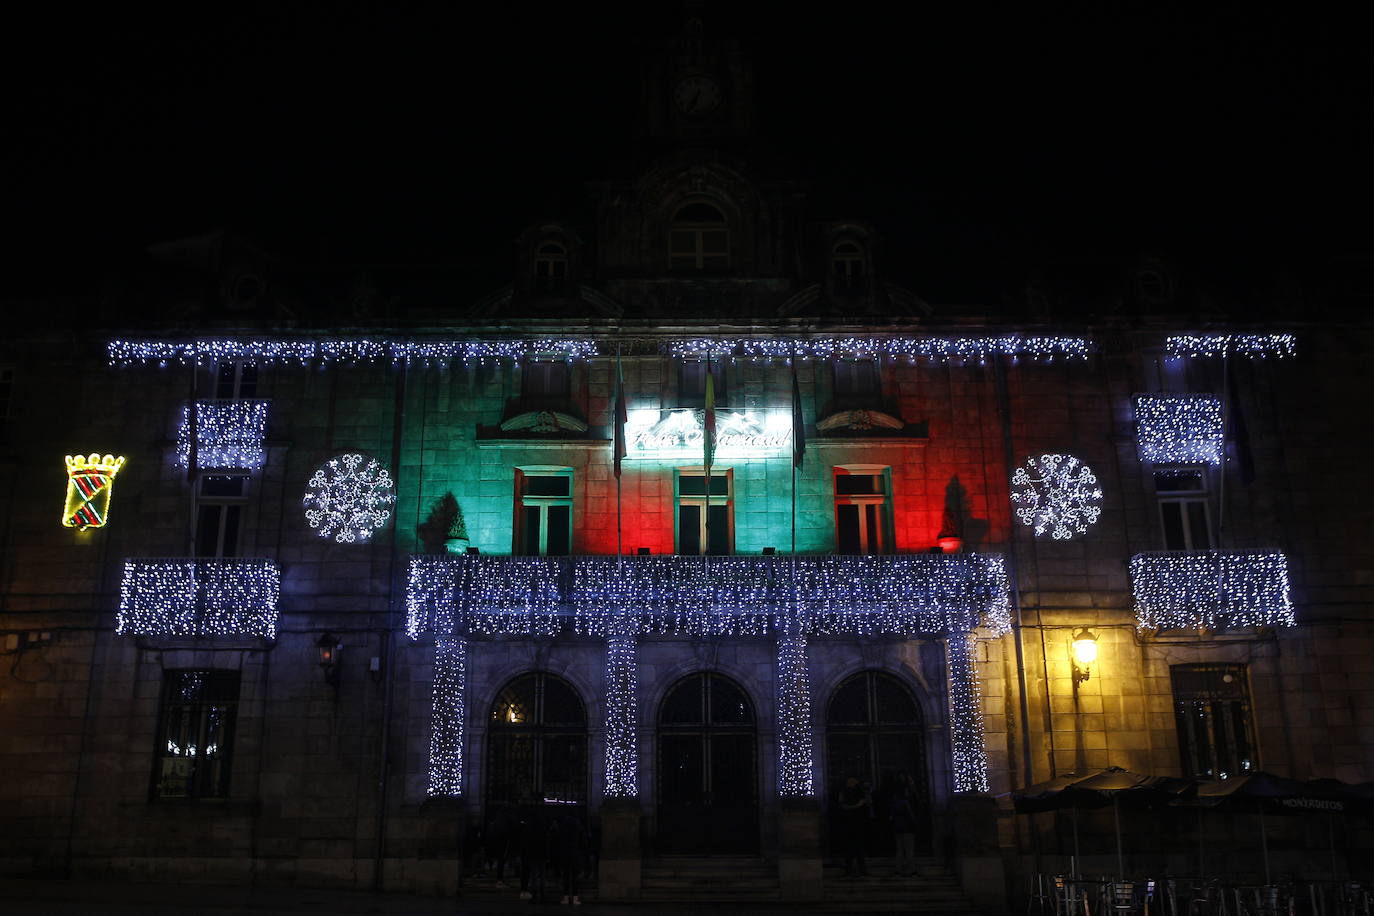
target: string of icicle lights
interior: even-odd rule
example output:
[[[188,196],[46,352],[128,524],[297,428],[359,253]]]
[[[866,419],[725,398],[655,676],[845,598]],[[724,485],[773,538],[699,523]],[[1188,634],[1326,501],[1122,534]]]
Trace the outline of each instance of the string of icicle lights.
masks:
[[[1290,595],[1287,556],[1276,551],[1215,551],[1142,553],[1132,557],[1129,566],[1138,628],[1145,629],[1218,629],[1228,627],[1291,626],[1296,622]]]
[[[674,341],[669,344],[669,352],[676,357],[698,359],[737,356],[757,358],[805,358],[832,359],[844,357],[877,357],[984,362],[990,357],[1013,356],[1049,361],[1056,359],[1086,359],[1092,349],[1091,340],[1082,337],[1001,335],[996,336],[938,337],[847,337],[798,339],[776,338],[699,338]]]
[[[502,358],[520,358],[536,354],[568,358],[585,358],[598,354],[597,343],[590,340],[544,338],[506,340],[457,339],[412,340],[370,339],[270,340],[199,339],[188,341],[112,340],[107,343],[107,360],[113,366],[192,364],[203,366],[226,362],[242,362],[254,364],[359,364],[383,362],[431,365],[464,364]]]
[[[606,676],[606,750],[604,795],[609,798],[634,798],[637,794],[637,768],[638,764],[637,743],[637,639],[632,635],[617,635],[607,639]]]
[[[981,706],[981,696],[975,662],[978,644],[972,634],[954,634],[948,639],[949,696],[954,790],[959,793],[972,792],[987,793],[989,789],[988,776],[988,763],[984,741],[984,727]]]
[[[553,635],[563,628],[561,618],[571,612],[577,633],[602,636],[624,635],[628,632],[700,636],[743,636],[777,632],[802,635],[883,635],[909,637],[969,631],[983,624],[998,634],[1009,630],[1008,589],[1003,557],[974,554],[884,556],[700,557],[669,555],[640,557],[584,556],[573,558],[458,556],[420,556],[411,559],[407,589],[407,631],[413,639],[430,630],[439,634],[470,632],[498,635]]]
[[[778,640],[777,676],[778,680],[779,780],[779,794],[785,797],[813,796],[815,792],[812,739],[811,694],[807,663],[807,639],[803,636],[784,636]]]
[[[259,469],[266,461],[266,452],[264,447],[269,401],[250,399],[202,400],[196,402],[196,464],[201,469]],[[189,466],[191,450],[191,428],[190,405],[184,405],[176,439],[178,463],[183,468]]]
[[[280,570],[274,562],[266,559],[153,559],[125,561],[116,631],[122,635],[157,637],[257,637],[273,640],[276,635],[278,598],[280,591]]]
[[[1142,460],[1158,463],[1184,462],[1217,465],[1221,464],[1223,449],[1223,412],[1220,398],[1210,395],[1138,395],[1135,400],[1138,450]]]
[[[1267,334],[1210,334],[1169,336],[1166,341],[1166,356],[1171,358],[1235,356],[1245,358],[1288,358],[1296,355],[1296,340],[1294,335],[1286,333]]]
[[[428,790],[428,796],[458,796],[462,795],[466,702],[466,639],[446,637],[436,640],[433,691]]]

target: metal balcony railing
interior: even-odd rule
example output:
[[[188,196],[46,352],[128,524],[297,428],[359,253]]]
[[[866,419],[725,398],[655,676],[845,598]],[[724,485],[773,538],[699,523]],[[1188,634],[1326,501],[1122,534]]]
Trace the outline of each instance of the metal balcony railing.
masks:
[[[1002,632],[1008,625],[1008,592],[1003,558],[996,555],[963,554],[949,555],[920,554],[884,556],[588,556],[564,557],[418,556],[411,559],[407,589],[407,630],[411,636],[473,632],[500,635],[553,635],[570,625],[577,633],[604,636],[656,633],[687,635],[757,635],[772,631],[802,635],[857,634],[912,636],[967,632],[982,624]]]
[[[280,569],[274,561],[260,558],[228,559],[154,558],[125,560],[116,630],[118,634],[148,637],[251,637],[275,639],[277,624],[277,603],[280,592]]]

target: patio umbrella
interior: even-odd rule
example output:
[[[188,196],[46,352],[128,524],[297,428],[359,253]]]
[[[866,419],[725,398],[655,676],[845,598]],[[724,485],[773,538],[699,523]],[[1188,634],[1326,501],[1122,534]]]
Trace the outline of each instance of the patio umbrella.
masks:
[[[1075,857],[1078,853],[1077,810],[1113,807],[1118,873],[1124,876],[1124,861],[1120,820],[1120,807],[1123,802],[1144,804],[1163,803],[1174,797],[1191,783],[1185,780],[1155,778],[1116,767],[1109,767],[1101,770],[1069,774],[1011,793],[1017,813],[1030,813],[1067,808],[1075,810]]]
[[[1270,884],[1270,870],[1265,813],[1294,814],[1306,811],[1345,811],[1353,796],[1346,785],[1335,780],[1316,780],[1306,783],[1261,771],[1255,771],[1244,775],[1221,780],[1199,782],[1194,798],[1174,801],[1176,805],[1209,808],[1231,808],[1251,810],[1258,814],[1265,884]]]

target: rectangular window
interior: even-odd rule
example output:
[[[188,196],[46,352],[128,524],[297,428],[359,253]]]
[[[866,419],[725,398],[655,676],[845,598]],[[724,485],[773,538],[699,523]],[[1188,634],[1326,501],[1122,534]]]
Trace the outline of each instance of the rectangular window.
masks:
[[[1197,664],[1171,666],[1171,676],[1183,776],[1220,779],[1256,770],[1258,765],[1252,722],[1246,667],[1242,665]]]
[[[679,365],[678,406],[685,408],[703,408],[705,404],[705,386],[707,367],[706,361],[682,360]],[[715,402],[718,407],[727,403],[725,390],[726,373],[723,365],[712,361],[710,368],[714,384]]]
[[[565,361],[545,360],[531,360],[523,364],[521,378],[521,394],[522,398],[545,399],[567,399],[570,390],[568,365]]]
[[[836,553],[843,555],[863,555],[891,552],[891,516],[890,477],[888,468],[854,468],[836,467],[834,479],[836,534]]]
[[[258,373],[256,365],[239,362],[227,362],[216,365],[214,398],[227,400],[234,399],[248,399],[256,397]]]
[[[1210,528],[1206,469],[1198,466],[1157,468],[1153,473],[1160,509],[1165,548],[1169,550],[1206,550],[1212,547]]]
[[[881,393],[878,368],[876,361],[872,359],[840,359],[833,362],[834,378],[834,393],[837,400],[859,400],[870,401],[878,398]]]
[[[208,475],[199,479],[199,491],[196,508],[196,556],[206,558],[231,558],[238,556],[238,542],[243,510],[247,501],[245,496],[246,476]]]
[[[219,670],[167,670],[164,675],[153,782],[153,797],[162,799],[225,798],[229,795],[229,783],[240,680],[239,672]]]
[[[684,555],[729,555],[733,549],[733,501],[732,472],[728,470],[712,470],[709,485],[702,469],[680,469],[677,473],[677,553]]]
[[[517,497],[514,554],[535,556],[561,556],[570,554],[572,545],[572,469],[516,469]]]

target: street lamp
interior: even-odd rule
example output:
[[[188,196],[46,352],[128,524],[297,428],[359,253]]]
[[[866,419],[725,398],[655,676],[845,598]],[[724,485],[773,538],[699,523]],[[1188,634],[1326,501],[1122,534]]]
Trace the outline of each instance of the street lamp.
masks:
[[[1098,656],[1097,636],[1086,627],[1082,627],[1072,638],[1071,651],[1073,666],[1073,679],[1075,687],[1091,677],[1091,666],[1096,663]]]

